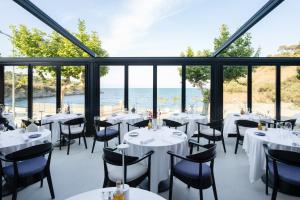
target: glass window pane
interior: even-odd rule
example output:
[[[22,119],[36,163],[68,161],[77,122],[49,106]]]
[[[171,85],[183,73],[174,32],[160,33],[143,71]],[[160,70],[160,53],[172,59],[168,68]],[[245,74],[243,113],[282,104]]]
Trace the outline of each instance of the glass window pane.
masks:
[[[151,66],[129,66],[129,109],[136,108],[136,112],[141,113],[139,112],[144,112],[147,110],[151,110],[152,112],[153,106],[153,67]]]
[[[48,66],[38,67],[38,66],[33,68],[33,117],[37,119],[39,119],[43,116],[56,113],[56,72],[55,74],[56,68],[54,67],[46,67]]]
[[[187,82],[186,97],[186,107],[187,111],[196,112],[197,112],[201,113],[205,115],[209,115],[210,113],[210,75],[211,67],[209,66],[187,66],[186,73]]]
[[[84,113],[85,93],[85,80],[84,76],[85,72],[85,67],[83,66],[65,66],[61,68],[62,79],[61,82],[61,93],[62,111],[66,110],[68,104],[69,104],[71,108],[71,112],[78,113]]]
[[[247,110],[247,71],[248,67],[246,66],[238,66],[236,67],[241,73],[241,77],[236,80],[225,80],[223,85],[224,89],[224,97],[223,95],[224,101],[224,117],[225,117],[230,113],[240,113],[241,108],[243,108],[246,112]]]
[[[20,125],[22,119],[26,119],[27,117],[28,110],[27,109],[28,103],[27,99],[28,83],[28,67],[24,67],[18,66],[19,67],[10,66],[6,66],[5,69],[5,103],[7,111],[10,111],[15,113],[14,119],[17,124]]]
[[[271,66],[267,66],[265,67],[257,67],[253,68],[252,81],[252,112],[267,115],[274,118],[275,116],[275,80],[276,76],[275,71],[275,67]]]
[[[122,111],[124,107],[124,66],[107,66],[109,69],[108,73],[103,76],[101,76],[100,81],[100,114],[101,118],[105,118],[113,113]]]
[[[282,66],[281,69],[281,115],[282,119],[287,119],[300,117],[299,115],[300,113],[300,81],[297,77],[297,68],[299,68],[300,67],[292,66]]]
[[[162,118],[166,118],[168,116],[173,112],[180,112],[181,110],[181,78],[179,69],[181,69],[181,66],[158,66],[158,93],[157,100],[158,108],[158,112],[160,112]]]

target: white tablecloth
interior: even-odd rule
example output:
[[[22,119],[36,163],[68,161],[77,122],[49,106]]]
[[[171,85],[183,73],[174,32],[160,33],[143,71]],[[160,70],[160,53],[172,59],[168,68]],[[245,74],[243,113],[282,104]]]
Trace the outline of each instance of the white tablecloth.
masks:
[[[7,119],[9,123],[9,125],[13,127],[13,128],[17,128],[16,127],[14,120],[13,113],[3,113],[3,117]]]
[[[45,129],[39,132],[33,132],[27,133],[29,132],[23,133],[22,134],[21,129],[17,129],[12,131],[0,132],[0,152],[5,155],[31,146],[44,143],[44,141],[48,141],[51,142],[51,133],[49,130]],[[27,137],[33,134],[37,134],[37,133],[42,135],[40,137],[31,139]]]
[[[170,163],[170,156],[166,151],[171,151],[182,156],[186,156],[188,151],[187,137],[182,131],[180,136],[175,135],[172,133],[176,130],[165,127],[163,127],[155,131],[153,129],[149,130],[147,128],[137,129],[131,132],[137,132],[140,134],[136,137],[131,137],[129,132],[125,134],[124,139],[130,146],[126,153],[129,155],[141,157],[150,151],[154,151],[151,160],[151,180],[150,191],[157,193],[158,189],[158,184],[162,181],[168,179],[169,175]]]
[[[114,124],[119,122],[123,122],[120,125],[120,129],[121,139],[123,139],[124,134],[128,132],[128,127],[127,123],[133,124],[137,122],[142,121],[144,118],[142,114],[132,113],[117,113],[107,118],[107,120],[108,122]],[[117,127],[118,126],[114,127],[117,128]]]
[[[269,144],[270,148],[277,149],[293,151],[300,152],[300,137],[293,134],[286,130],[269,128],[268,131],[259,131],[255,128],[251,128],[246,130],[244,138],[243,147],[248,155],[250,168],[249,178],[251,183],[252,183],[259,179],[264,175],[265,171],[265,155],[263,147],[263,144]],[[256,132],[262,132],[266,134],[266,136],[259,136],[254,133]],[[299,145],[293,145],[294,142]]]
[[[59,122],[63,122],[76,118],[80,117],[84,117],[84,115],[80,114],[70,113],[72,114],[61,113],[59,113],[54,115],[48,116],[46,116],[42,118],[42,124],[46,123],[53,122],[52,127],[52,142],[54,143],[59,140],[60,132]]]
[[[197,132],[198,128],[198,127],[196,122],[205,123],[209,122],[208,121],[207,116],[206,116],[199,114],[195,114],[179,113],[175,113],[168,117],[168,119],[179,122],[180,123],[184,123],[189,122],[188,126],[188,130],[187,133],[189,137],[189,138],[193,136],[196,130]],[[180,129],[180,130],[185,131],[185,126],[181,128]]]
[[[112,192],[112,194],[115,190],[115,188],[101,188],[103,189],[98,189],[90,191],[83,193],[77,195],[67,199],[68,200],[104,200],[105,196],[103,199],[103,192],[106,192],[106,197],[108,192]],[[165,200],[164,198],[158,195],[148,191],[136,188],[130,188],[129,191],[129,196],[130,200]]]
[[[223,133],[225,138],[226,136],[227,138],[228,134],[232,133],[236,134],[236,126],[235,121],[238,120],[242,119],[247,120],[258,122],[261,120],[268,122],[272,122],[272,118],[263,116],[253,113],[241,115],[237,113],[231,113],[227,115],[224,122],[224,126]]]

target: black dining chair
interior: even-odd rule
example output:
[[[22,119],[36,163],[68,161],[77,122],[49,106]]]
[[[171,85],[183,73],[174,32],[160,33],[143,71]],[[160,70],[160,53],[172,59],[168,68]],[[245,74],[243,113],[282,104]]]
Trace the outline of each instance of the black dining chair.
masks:
[[[12,199],[15,200],[17,199],[17,194],[18,188],[26,187],[35,183],[41,181],[41,188],[44,177],[48,179],[47,180],[52,199],[56,198],[55,197],[51,176],[50,170],[50,166],[52,150],[52,143],[44,143],[17,151],[12,153],[5,156],[0,157],[1,161],[12,164],[3,167],[0,161],[1,169],[0,171],[1,175],[0,193],[1,191],[0,197],[2,197],[2,176],[8,185],[12,190]]]
[[[279,122],[280,127],[284,127],[287,123],[291,123],[292,127],[292,131],[293,130],[296,124],[296,120],[298,119],[290,119],[286,120],[273,120],[274,122],[274,124],[278,124]]]
[[[223,133],[223,120],[217,120],[215,121],[214,121],[207,123],[196,122],[198,128],[194,135],[191,137],[197,137],[197,142],[200,143],[200,139],[201,137],[207,139],[209,144],[212,140],[214,144],[217,141],[222,141],[223,148],[225,153],[226,153],[226,148]],[[199,148],[198,146],[197,148]]]
[[[147,120],[144,120],[137,122],[133,124],[127,123],[128,129],[128,131],[130,131],[130,127],[141,128],[147,127],[149,122],[149,119],[145,119]]]
[[[38,126],[45,126],[50,130],[51,134],[51,139],[52,137],[52,126],[53,122],[42,123],[42,121],[40,120],[35,120],[34,123]],[[29,120],[22,119],[22,124],[26,127],[28,127],[32,122]]]
[[[214,196],[215,200],[218,200],[214,174],[214,160],[216,156],[216,144],[201,145],[195,141],[190,139],[189,141],[190,149],[190,155],[184,157],[173,153],[172,151],[167,151],[171,158],[170,184],[169,195],[169,200],[172,200],[173,182],[173,177],[175,177],[183,182],[189,186],[187,187],[192,187],[198,189],[200,194],[200,200],[203,200],[203,190],[208,188],[212,186]],[[193,146],[197,146],[202,147],[203,151],[199,153],[193,154]],[[176,165],[174,162],[175,159],[182,159]]]
[[[9,126],[9,121],[6,119],[8,118],[0,117],[0,125],[3,125],[4,126],[6,130],[14,130],[14,129],[10,124]]]
[[[270,149],[267,144],[263,145],[266,157],[266,194],[268,194],[268,186],[269,176],[272,176],[274,180],[272,196],[271,198],[272,200],[276,200],[277,194],[280,184],[282,181],[289,184],[299,187],[300,185],[300,153],[289,151],[280,150],[274,149]]]
[[[116,181],[122,180],[125,175],[125,183],[132,187],[136,187],[143,181],[148,177],[149,190],[150,188],[151,177],[150,179],[151,172],[151,157],[154,152],[152,150],[139,159],[139,157],[129,156],[125,155],[124,163],[125,165],[124,175],[123,173],[122,158],[122,154],[115,152],[116,149],[104,148],[103,151],[103,155],[104,171],[105,175],[104,180],[103,187],[111,187],[116,185]],[[141,162],[147,160],[147,166],[141,164]]]
[[[258,123],[253,121],[247,120],[236,120],[235,122],[236,124],[237,136],[235,148],[235,155],[237,152],[239,143],[240,144],[242,144],[244,137],[244,136],[246,129],[251,128],[256,128],[258,127]]]
[[[104,142],[104,147],[108,147],[108,141],[113,139],[114,138],[118,137],[118,141],[120,145],[121,141],[120,132],[120,126],[121,122],[119,122],[115,124],[110,123],[106,121],[100,120],[94,120],[94,129],[95,127],[94,139],[93,143],[92,152],[93,153],[95,147],[96,141]],[[117,126],[117,129],[114,128],[114,126]]]
[[[83,138],[86,150],[87,149],[87,145],[85,133],[86,133],[86,122],[85,118],[81,117],[80,118],[76,118],[63,122],[59,122],[60,130],[60,140],[59,147],[61,151],[62,142],[61,141],[66,138],[67,138],[68,147],[67,150],[67,155],[69,155],[70,148],[71,142],[74,139],[78,138],[79,140],[79,146],[81,142],[81,137],[83,137]]]
[[[179,122],[167,119],[163,119],[163,125],[168,127],[170,128],[174,128],[176,129],[180,127],[185,127],[184,130],[185,134],[187,134],[188,126],[189,123],[188,122],[184,123],[179,123]]]

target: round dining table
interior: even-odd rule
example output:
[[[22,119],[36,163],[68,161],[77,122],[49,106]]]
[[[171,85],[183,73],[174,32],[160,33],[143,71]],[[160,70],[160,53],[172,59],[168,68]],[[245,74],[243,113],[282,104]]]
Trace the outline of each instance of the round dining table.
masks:
[[[107,122],[112,123],[110,124],[115,124],[121,122],[120,126],[120,130],[121,138],[123,138],[125,133],[129,132],[128,131],[128,127],[127,123],[132,124],[136,123],[137,122],[142,121],[144,118],[143,114],[134,113],[128,112],[121,112],[119,113],[115,113],[110,116],[107,118]],[[116,126],[113,128],[117,129],[118,127]]]
[[[250,128],[245,131],[244,141],[243,144],[243,148],[246,152],[248,156],[250,168],[249,173],[249,179],[251,183],[253,183],[261,178],[265,173],[265,167],[266,161],[264,149],[262,144],[268,144],[269,148],[273,149],[286,150],[291,151],[300,152],[300,132],[292,131],[281,129],[270,128],[266,131],[261,131],[256,128]]]
[[[270,117],[254,113],[247,113],[243,114],[235,113],[231,113],[227,115],[224,121],[224,125],[223,132],[224,137],[227,137],[229,133],[230,134],[236,134],[236,126],[235,121],[238,120],[248,120],[257,122],[262,121],[268,122],[272,122],[272,118]]]
[[[0,152],[4,155],[6,155],[25,148],[36,145],[44,143],[45,141],[50,142],[51,142],[51,134],[50,130],[46,129],[41,130],[37,132],[25,132],[21,129],[17,129],[15,130],[3,132],[0,132]]]
[[[52,143],[59,141],[60,135],[60,131],[59,122],[63,122],[76,118],[80,117],[84,117],[85,116],[79,113],[69,113],[71,114],[63,113],[59,113],[57,114],[51,115],[47,115],[43,117],[41,121],[42,123],[43,124],[52,122]]]
[[[105,188],[97,189],[82,193],[69,198],[66,200],[108,200],[109,193],[112,194],[116,189],[113,187],[108,187],[110,188]],[[129,200],[165,200],[164,198],[156,194],[142,189],[136,188],[130,188],[129,191]]]
[[[159,183],[168,179],[169,178],[170,162],[170,156],[166,152],[171,151],[182,156],[186,156],[188,151],[188,144],[187,140],[188,138],[186,134],[181,131],[166,127],[162,127],[157,130],[153,129],[144,128],[136,129],[125,134],[124,138],[124,142],[128,143],[130,147],[126,150],[126,154],[128,155],[141,157],[150,151],[155,151],[151,158],[151,177],[150,190],[155,193],[159,192],[158,191],[158,187]],[[147,165],[146,160],[143,164]],[[176,163],[180,160],[175,160]]]
[[[207,123],[208,121],[208,120],[207,116],[196,113],[173,113],[166,119],[169,119],[183,124],[188,122],[188,125],[187,134],[190,139],[198,129],[197,121],[198,122],[203,123]],[[179,130],[185,131],[185,125],[184,127],[180,127]],[[202,126],[201,126],[199,127],[204,127]]]

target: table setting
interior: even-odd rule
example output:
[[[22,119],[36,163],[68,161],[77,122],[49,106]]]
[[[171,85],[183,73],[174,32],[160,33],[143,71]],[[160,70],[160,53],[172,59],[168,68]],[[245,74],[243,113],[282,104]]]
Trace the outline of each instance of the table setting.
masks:
[[[170,163],[170,157],[167,153],[168,151],[172,151],[177,154],[184,156],[188,154],[188,137],[184,132],[170,128],[166,127],[156,127],[152,129],[144,128],[136,129],[129,132],[125,134],[124,139],[125,143],[129,144],[129,148],[125,151],[127,155],[142,157],[146,153],[150,151],[154,151],[151,160],[151,180],[150,191],[157,193],[159,183],[168,179],[169,175]]]
[[[189,122],[188,127],[187,133],[189,137],[190,139],[198,129],[197,123],[195,122],[206,123],[208,122],[208,119],[206,115],[204,115],[197,113],[191,113],[185,112],[183,113],[174,113],[170,115],[167,119],[173,120],[183,124],[184,123]],[[178,129],[184,131],[184,127],[182,127]]]
[[[114,124],[121,122],[120,126],[120,130],[121,138],[123,138],[124,134],[128,132],[128,128],[127,123],[132,124],[136,123],[137,122],[141,121],[144,119],[144,115],[140,113],[131,112],[127,111],[124,112],[114,113],[110,116],[107,118],[107,122]],[[113,128],[117,128],[117,125],[116,127]]]
[[[239,113],[229,113],[226,117],[224,121],[224,126],[223,131],[224,137],[228,137],[228,134],[236,134],[236,126],[235,121],[238,120],[248,120],[256,122],[258,122],[262,121],[270,123],[273,121],[271,117],[267,115],[259,114],[260,113],[243,112],[242,111]]]
[[[30,132],[29,132],[22,128],[10,131],[0,132],[0,152],[4,155],[32,146],[44,143],[46,141],[50,142],[51,140],[51,131],[42,127],[38,127],[38,129],[34,131]]]
[[[261,178],[265,173],[265,153],[263,148],[263,144],[267,144],[271,149],[285,150],[290,151],[300,152],[300,132],[292,130],[291,125],[286,125],[285,127],[277,128],[262,128],[262,130],[258,130],[257,128],[251,128],[246,130],[244,138],[243,147],[247,154],[249,161],[250,168],[249,177],[250,182],[253,183]]]

